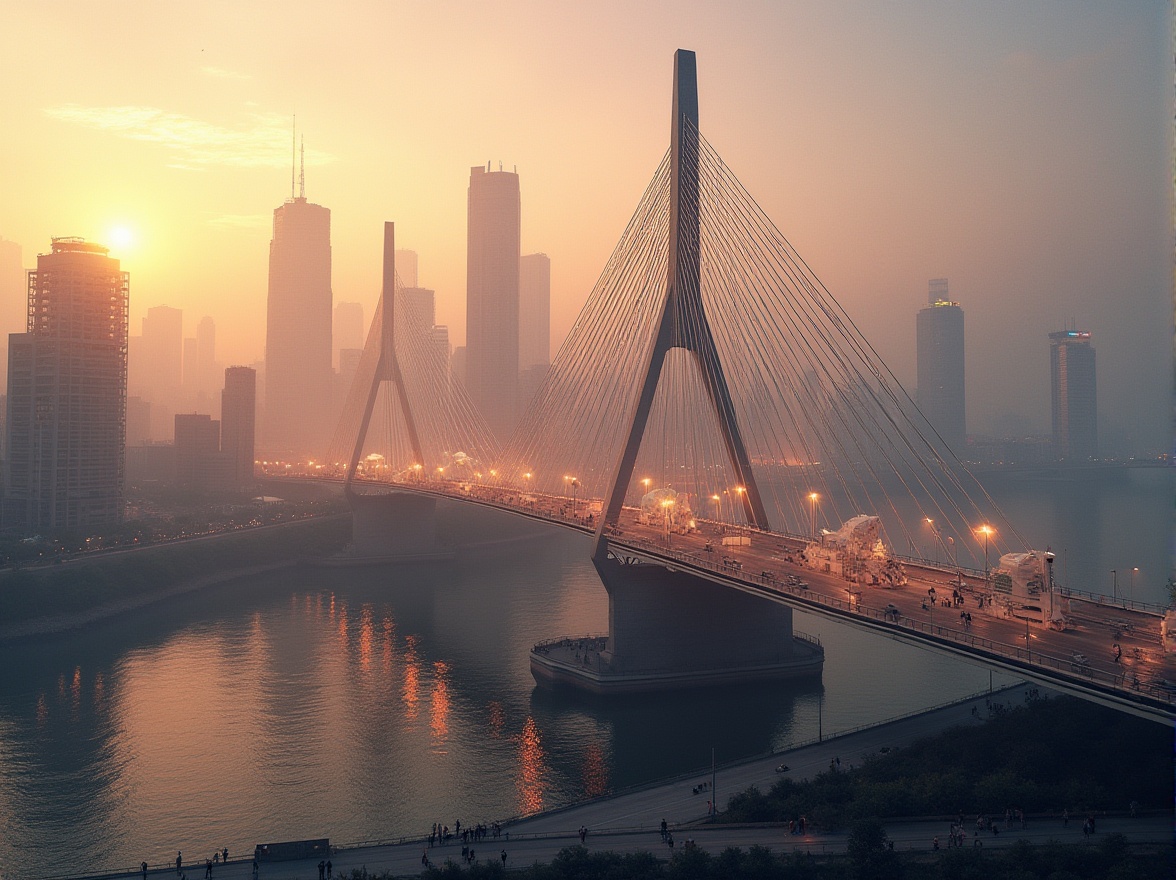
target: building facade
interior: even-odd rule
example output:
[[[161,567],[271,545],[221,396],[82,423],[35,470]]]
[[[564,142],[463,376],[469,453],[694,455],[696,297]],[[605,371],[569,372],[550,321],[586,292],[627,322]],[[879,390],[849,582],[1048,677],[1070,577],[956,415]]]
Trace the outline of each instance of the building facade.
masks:
[[[947,279],[933,279],[929,284],[929,305],[917,313],[917,383],[916,402],[920,410],[949,448],[958,456],[963,456],[966,448],[965,341],[964,332],[964,313],[959,303],[948,300]]]
[[[519,304],[521,201],[518,175],[512,172],[494,171],[479,166],[471,169],[468,196],[467,251],[466,387],[475,406],[500,442],[505,442],[513,431],[518,415],[519,345]]]
[[[301,459],[322,454],[333,430],[331,418],[333,379],[330,210],[300,196],[289,200],[274,211],[273,236],[270,247],[266,345],[264,447],[274,456]]]
[[[221,452],[230,462],[229,469],[233,486],[239,488],[251,485],[254,481],[256,398],[256,370],[245,366],[233,366],[226,369],[221,401]]]
[[[105,247],[72,237],[52,239],[51,253],[38,255],[37,269],[28,273],[28,303],[26,332],[9,336],[7,439],[2,516],[4,526],[28,532],[61,529],[87,531],[121,521],[124,506],[129,278]]]
[[[1092,343],[1092,335],[1089,331],[1068,330],[1050,333],[1051,403],[1054,452],[1056,459],[1082,461],[1098,457],[1095,352]]]
[[[519,350],[520,370],[524,371],[534,367],[546,367],[550,365],[550,283],[551,275],[550,260],[546,254],[538,253],[522,256],[520,264],[520,299]]]

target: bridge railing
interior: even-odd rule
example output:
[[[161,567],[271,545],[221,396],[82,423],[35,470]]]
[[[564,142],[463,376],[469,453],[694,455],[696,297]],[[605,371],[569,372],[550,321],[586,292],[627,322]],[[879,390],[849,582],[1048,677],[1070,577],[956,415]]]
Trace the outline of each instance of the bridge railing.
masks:
[[[711,571],[729,578],[755,584],[775,592],[784,593],[806,602],[874,620],[885,626],[919,633],[926,636],[1029,665],[1041,667],[1062,673],[1066,676],[1128,693],[1144,694],[1161,702],[1176,704],[1176,690],[1128,676],[1128,671],[1110,673],[1071,658],[1060,658],[1044,652],[1033,650],[1031,645],[1017,646],[973,634],[970,630],[919,621],[901,614],[875,608],[854,600],[847,600],[790,584],[776,577],[744,571],[741,564],[712,560],[679,551],[622,532],[617,539],[619,543],[683,565]]]

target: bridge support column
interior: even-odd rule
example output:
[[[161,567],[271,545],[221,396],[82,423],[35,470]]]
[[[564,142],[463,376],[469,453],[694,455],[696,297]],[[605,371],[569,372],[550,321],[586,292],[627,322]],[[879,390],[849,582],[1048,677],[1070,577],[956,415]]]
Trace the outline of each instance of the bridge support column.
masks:
[[[599,693],[639,692],[770,679],[778,679],[820,675],[824,652],[818,645],[794,635],[790,607],[657,564],[625,563],[612,557],[593,560],[609,595],[609,635],[595,639],[568,639],[536,646],[531,655],[531,669],[540,684],[573,686]]]
[[[452,553],[438,542],[436,519],[436,499],[411,493],[393,492],[378,494],[360,494],[353,492],[347,494],[353,520],[353,534],[351,546],[340,556],[335,558],[335,562],[356,564],[394,561],[421,561],[449,557]]]

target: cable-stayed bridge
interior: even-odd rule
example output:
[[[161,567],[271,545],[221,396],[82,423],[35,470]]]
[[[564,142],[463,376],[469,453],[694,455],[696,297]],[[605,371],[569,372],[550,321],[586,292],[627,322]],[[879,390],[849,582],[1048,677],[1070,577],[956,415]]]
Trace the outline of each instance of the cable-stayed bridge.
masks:
[[[823,651],[791,630],[794,607],[1011,671],[1172,724],[1174,667],[1161,644],[1159,613],[1074,600],[1052,588],[1052,554],[1030,548],[926,421],[858,328],[700,133],[694,54],[680,50],[675,57],[671,144],[513,438],[500,445],[461,386],[395,277],[393,224],[386,224],[383,295],[329,456],[358,510],[390,487],[396,490],[376,528],[401,535],[398,551],[408,555],[427,539],[427,497],[455,498],[558,524],[593,535],[593,561],[611,598],[608,637],[539,645],[531,658],[537,677],[607,690],[819,672]],[[899,549],[930,546],[937,561],[904,558]]]

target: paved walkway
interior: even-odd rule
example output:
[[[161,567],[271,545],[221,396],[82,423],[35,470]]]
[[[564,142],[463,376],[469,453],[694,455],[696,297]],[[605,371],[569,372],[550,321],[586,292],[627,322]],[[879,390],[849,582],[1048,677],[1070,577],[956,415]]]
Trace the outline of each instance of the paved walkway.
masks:
[[[716,855],[728,847],[768,846],[776,852],[807,851],[817,854],[845,852],[846,832],[797,835],[778,825],[756,826],[706,825],[708,802],[714,792],[699,788],[711,782],[709,770],[511,822],[499,839],[488,838],[474,845],[478,862],[499,859],[505,849],[508,869],[551,861],[561,849],[578,844],[578,828],[588,828],[585,844],[590,850],[629,853],[649,851],[668,858],[672,852],[660,836],[660,821],[666,819],[678,848],[691,839],[697,847]],[[883,749],[903,748],[919,739],[959,725],[977,725],[988,716],[989,704],[1016,705],[1024,702],[1031,685],[1023,684],[994,693],[830,738],[773,755],[718,768],[715,788],[721,805],[733,794],[755,785],[766,791],[780,776],[774,768],[786,762],[789,776],[798,780],[811,778],[840,758],[844,769]],[[1066,827],[1059,818],[1030,817],[1024,827],[994,835],[987,831],[980,837],[983,847],[1006,846],[1021,838],[1040,843],[1056,840],[1094,846],[1108,833],[1124,833],[1131,841],[1171,844],[1173,814],[1169,812],[1137,818],[1109,817],[1099,819],[1098,835],[1084,839],[1081,818],[1073,818]],[[423,870],[422,854],[438,867],[448,861],[461,862],[461,841],[430,848],[420,839],[386,844],[343,848],[331,856],[335,875],[357,868],[413,876]],[[947,820],[912,820],[885,823],[896,850],[930,851],[936,835],[945,849],[950,825]],[[317,859],[263,864],[260,869],[260,880],[313,880],[318,876]],[[252,861],[245,859],[214,867],[213,880],[250,880]],[[205,871],[201,864],[184,869],[185,880],[201,880]],[[150,876],[159,880],[176,878],[174,868],[152,869]],[[974,845],[974,824],[967,823],[969,846]]]

